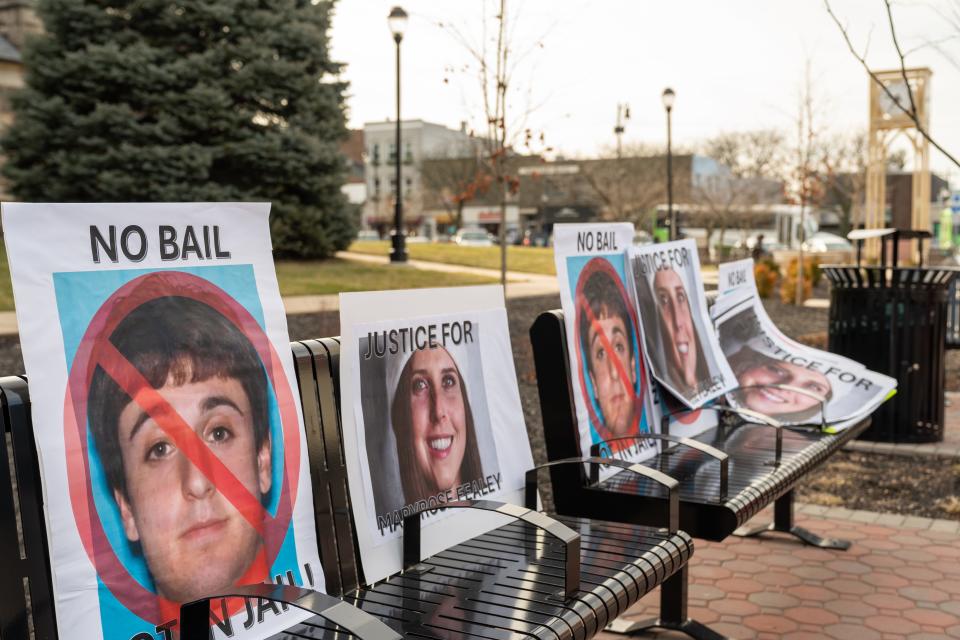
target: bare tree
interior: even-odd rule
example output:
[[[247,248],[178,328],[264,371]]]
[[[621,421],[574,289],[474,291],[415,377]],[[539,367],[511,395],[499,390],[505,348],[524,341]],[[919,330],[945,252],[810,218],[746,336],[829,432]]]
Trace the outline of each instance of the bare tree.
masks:
[[[470,202],[484,195],[490,190],[493,178],[486,170],[485,166],[478,154],[466,156],[450,153],[424,159],[421,166],[421,173],[425,195],[428,205],[443,207],[450,216],[456,229],[460,229],[463,223],[463,209]]]
[[[620,150],[607,148],[601,150],[598,158],[579,160],[580,171],[586,183],[601,204],[600,217],[605,220],[629,221],[642,228],[650,226],[650,210],[666,200],[666,176],[661,147],[640,143],[624,144]]]
[[[716,230],[720,232],[718,243],[723,248],[726,231],[731,228],[749,228],[754,221],[753,205],[782,200],[782,178],[787,162],[788,148],[782,132],[767,129],[760,130],[722,133],[705,141],[700,147],[701,152],[729,170],[729,174],[722,173],[695,181],[692,191],[692,199],[697,208],[692,215],[692,223],[705,228],[708,250],[712,245],[712,238]]]
[[[543,48],[543,37],[535,39],[524,48],[515,48],[512,27],[518,21],[518,15],[507,13],[507,0],[481,0],[480,39],[469,37],[463,29],[453,24],[439,24],[469,53],[474,65],[478,80],[485,125],[484,134],[480,139],[483,152],[481,159],[487,173],[492,177],[492,187],[498,195],[500,210],[499,239],[501,251],[501,283],[506,287],[506,226],[508,201],[518,195],[520,178],[512,172],[508,158],[514,149],[524,147],[530,151],[536,144],[545,145],[543,132],[536,134],[526,124],[528,117],[537,107],[531,103],[528,86],[526,94],[526,108],[512,109],[517,104],[518,92],[525,91],[519,82],[515,87],[514,82],[520,64],[528,60],[531,54]]]
[[[827,12],[839,29],[852,55],[859,61],[870,77],[891,101],[912,120],[918,133],[947,158],[954,165],[960,169],[960,162],[930,135],[920,118],[913,91],[908,80],[906,57],[909,52],[904,52],[898,39],[894,17],[890,0],[882,0],[885,8],[889,29],[890,36],[899,60],[899,66],[906,88],[907,98],[905,102],[885,85],[870,67],[866,61],[868,43],[863,52],[858,52],[851,39],[847,28],[832,9],[829,0],[823,0]],[[960,9],[953,13],[953,18],[960,19]]]
[[[823,193],[822,177],[818,164],[818,155],[822,142],[823,131],[819,115],[819,106],[815,97],[810,61],[805,66],[803,79],[798,94],[798,107],[795,121],[796,135],[792,164],[789,174],[789,192],[792,200],[800,206],[800,225],[801,233],[805,232],[807,211],[809,207],[817,204],[822,199]],[[798,250],[798,271],[795,296],[795,305],[800,306],[803,301],[804,267],[803,235]]]
[[[844,235],[863,221],[863,211],[866,189],[867,163],[867,137],[862,131],[851,134],[836,134],[824,140],[821,148],[820,169],[825,198],[838,206],[841,214],[840,232]]]
[[[779,179],[783,174],[784,168],[787,163],[787,144],[782,132],[772,129],[763,129],[748,131],[722,133],[706,141],[701,148],[702,153],[728,167],[733,175],[740,178],[756,178]]]

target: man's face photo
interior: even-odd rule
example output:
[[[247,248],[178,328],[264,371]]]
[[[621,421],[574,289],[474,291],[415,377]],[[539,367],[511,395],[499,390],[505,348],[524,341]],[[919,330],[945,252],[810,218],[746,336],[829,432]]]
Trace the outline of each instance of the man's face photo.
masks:
[[[119,439],[127,491],[115,490],[127,538],[132,542],[139,542],[154,579],[158,595],[174,602],[185,602],[237,582],[247,570],[261,544],[257,531],[194,464],[175,445],[172,440],[138,403],[130,402],[121,412],[119,420]],[[177,384],[171,375],[158,393],[253,496],[260,496],[269,491],[271,482],[270,444],[267,440],[257,449],[250,400],[236,378],[213,377],[203,381]],[[201,571],[189,570],[202,558]],[[182,377],[189,380],[193,377],[188,373]]]
[[[631,341],[622,317],[601,312],[600,317],[590,324],[588,332],[589,356],[589,368],[594,389],[603,417],[605,426],[616,436],[628,434],[634,417],[636,401],[634,387],[636,381],[635,362],[631,349]]]
[[[683,383],[691,388],[697,383],[697,352],[698,346],[687,294],[680,276],[673,269],[663,269],[654,275],[654,289],[661,322],[666,334],[666,352],[669,364],[678,374]]]
[[[273,480],[268,383],[262,361],[248,338],[228,319],[208,305],[193,298],[170,296],[154,298],[130,311],[108,337],[114,348],[141,376],[148,388],[124,390],[99,366],[94,373],[88,398],[89,423],[131,552],[142,556],[159,597],[179,604],[240,583],[260,582],[268,577],[261,523]],[[202,463],[204,455],[213,455],[235,480],[239,495],[247,494],[251,499],[227,498],[211,477],[227,477]],[[170,434],[178,423],[193,433],[175,439]],[[192,441],[204,451],[180,450]]]
[[[578,291],[579,341],[583,360],[599,413],[596,417],[611,437],[629,435],[636,426],[638,415],[637,371],[635,326],[629,314],[626,293],[609,263],[602,258],[593,258],[585,266],[579,277]]]

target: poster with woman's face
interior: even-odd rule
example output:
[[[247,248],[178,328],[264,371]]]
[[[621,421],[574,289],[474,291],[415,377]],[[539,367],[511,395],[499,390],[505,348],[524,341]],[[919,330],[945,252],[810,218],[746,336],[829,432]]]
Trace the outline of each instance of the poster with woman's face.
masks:
[[[555,256],[564,314],[581,450],[587,456],[595,443],[656,431],[656,423],[651,414],[651,390],[642,350],[635,306],[626,284],[626,251],[633,239],[633,224],[608,223],[558,225],[554,226]],[[612,450],[626,459],[643,459],[655,453],[651,441],[622,441],[613,443]]]
[[[499,305],[424,315],[421,300],[448,301],[462,295],[447,289],[343,295],[341,326],[343,330],[341,360],[342,380],[351,379],[350,395],[344,394],[345,407],[353,406],[350,437],[345,433],[351,481],[365,575],[370,581],[400,570],[398,554],[404,516],[420,513],[425,552],[433,544],[439,550],[476,535],[479,530],[469,522],[476,514],[460,510],[442,511],[443,504],[466,500],[489,499],[521,503],[524,473],[533,465],[520,403],[501,288],[468,289],[481,298],[499,298]],[[364,321],[364,310],[379,309],[378,320]],[[383,319],[383,309],[390,309],[393,319]]]
[[[272,263],[267,204],[106,204],[54,205],[4,204],[3,225],[20,320],[24,362],[29,376],[33,423],[41,462],[57,618],[61,637],[127,639],[177,636],[179,605],[239,585],[278,580],[323,591],[305,440],[285,316]],[[211,603],[218,618],[210,637],[262,638],[271,636],[306,616],[262,607],[255,611],[232,599]]]
[[[748,295],[739,302],[729,301],[717,312],[716,321],[721,346],[738,381],[738,387],[727,396],[733,405],[757,411],[787,424],[820,425],[823,421],[832,426],[868,415],[896,389],[896,380],[859,366],[850,368],[846,359],[839,359],[826,352],[794,343],[781,340],[756,298]]]
[[[723,356],[711,326],[700,274],[700,267],[695,240],[681,240],[673,242],[631,248],[629,254],[632,280],[640,313],[640,326],[654,377],[671,393],[690,408],[695,409],[735,387],[735,379]]]

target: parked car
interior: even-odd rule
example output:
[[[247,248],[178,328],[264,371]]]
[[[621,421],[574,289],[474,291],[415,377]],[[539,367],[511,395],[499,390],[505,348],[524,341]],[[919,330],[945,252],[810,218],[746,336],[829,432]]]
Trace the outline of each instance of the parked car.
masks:
[[[804,252],[817,253],[827,253],[848,251],[852,252],[854,248],[851,242],[840,236],[826,232],[816,232],[806,241],[802,244]]]
[[[362,229],[358,231],[356,239],[358,241],[378,241],[381,239],[379,234],[376,230],[370,229]]]
[[[465,228],[459,230],[454,237],[454,242],[459,245],[464,246],[494,246],[489,233],[485,230],[480,228]]]
[[[654,239],[647,231],[643,230],[636,230],[633,240],[633,244],[637,246],[642,246],[652,244],[654,243]]]
[[[521,244],[524,246],[541,247],[551,246],[551,234],[543,230],[527,229],[524,234]]]

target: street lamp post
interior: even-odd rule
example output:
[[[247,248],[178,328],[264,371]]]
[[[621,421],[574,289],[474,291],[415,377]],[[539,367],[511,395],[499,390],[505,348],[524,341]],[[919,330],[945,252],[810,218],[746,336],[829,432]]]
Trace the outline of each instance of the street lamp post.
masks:
[[[617,189],[617,197],[616,212],[618,220],[623,220],[623,208],[622,185],[624,174],[622,160],[622,137],[625,130],[625,123],[630,117],[629,105],[617,103],[617,113],[616,124],[614,131],[617,141],[616,153],[617,161],[617,181],[616,185]]]
[[[395,212],[394,229],[390,259],[390,263],[407,263],[407,258],[403,228],[401,145],[401,84],[400,47],[407,21],[407,14],[401,7],[396,6],[391,9],[388,19],[388,24],[396,45],[396,116],[395,149],[394,159],[396,168]]]
[[[672,161],[672,132],[671,115],[672,109],[675,99],[675,92],[669,87],[662,92],[662,101],[666,111],[667,123],[667,187],[668,209],[668,217],[670,221],[670,239],[674,240],[678,239],[677,217],[673,207]]]

